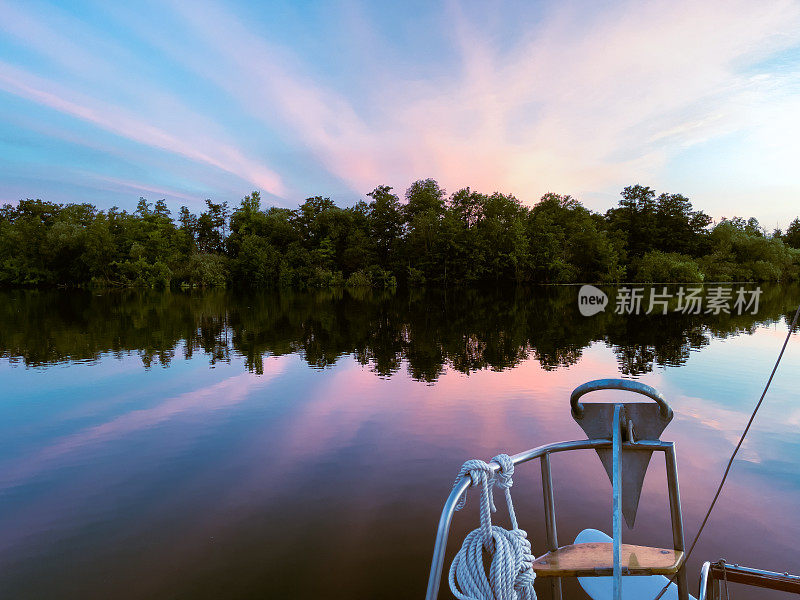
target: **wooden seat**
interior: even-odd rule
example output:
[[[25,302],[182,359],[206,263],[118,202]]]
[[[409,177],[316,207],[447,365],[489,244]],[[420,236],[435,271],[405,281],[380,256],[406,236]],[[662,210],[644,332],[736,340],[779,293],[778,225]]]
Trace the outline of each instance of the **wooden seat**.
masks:
[[[611,576],[613,572],[613,543],[580,543],[565,546],[544,555],[535,560],[532,565],[537,577],[585,576]],[[623,575],[671,575],[677,572],[682,562],[684,553],[677,550],[621,544],[621,571]]]

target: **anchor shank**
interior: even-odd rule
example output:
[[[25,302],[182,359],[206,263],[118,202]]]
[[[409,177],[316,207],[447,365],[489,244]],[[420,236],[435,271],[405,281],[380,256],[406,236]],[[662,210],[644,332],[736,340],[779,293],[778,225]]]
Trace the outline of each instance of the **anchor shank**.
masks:
[[[622,514],[622,417],[623,405],[617,403],[614,407],[614,413],[612,423],[612,484],[613,490],[612,513],[613,537],[613,600],[622,600],[621,559]]]

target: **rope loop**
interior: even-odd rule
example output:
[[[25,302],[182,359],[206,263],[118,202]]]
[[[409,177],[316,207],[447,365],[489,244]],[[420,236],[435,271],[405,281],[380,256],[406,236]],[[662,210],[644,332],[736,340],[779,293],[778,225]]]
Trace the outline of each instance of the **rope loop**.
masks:
[[[493,462],[497,462],[500,466],[500,470],[496,475],[495,485],[500,488],[505,489],[511,488],[513,484],[512,477],[514,473],[514,464],[510,457],[506,454],[501,454],[496,456],[492,460]]]
[[[490,478],[493,476],[493,472],[487,463],[478,459],[472,459],[465,462],[462,466],[457,476],[453,488],[457,487],[464,476],[469,476],[471,479],[471,487],[486,487]],[[465,492],[457,504],[455,510],[461,510],[465,505],[467,498],[467,493]],[[492,501],[493,513],[495,509]]]
[[[533,556],[530,543],[524,530],[519,529],[510,493],[514,468],[513,462],[507,454],[501,454],[491,459],[501,467],[495,474],[485,461],[474,459],[464,462],[455,481],[454,488],[458,486],[463,477],[470,476],[472,486],[481,488],[480,510],[480,527],[469,533],[452,563],[449,574],[449,584],[454,595],[461,600],[537,600],[533,586],[535,575],[532,569]],[[496,511],[492,491],[495,486],[503,489],[513,529],[509,530],[491,524],[491,513]],[[484,552],[492,556],[488,576],[484,567]],[[463,508],[467,496],[466,491],[456,506],[456,510]]]

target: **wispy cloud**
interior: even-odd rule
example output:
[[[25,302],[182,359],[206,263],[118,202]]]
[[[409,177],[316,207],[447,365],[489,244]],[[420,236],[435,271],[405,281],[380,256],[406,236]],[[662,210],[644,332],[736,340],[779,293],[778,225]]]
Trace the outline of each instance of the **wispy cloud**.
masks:
[[[109,184],[108,190],[115,190],[120,188],[133,190],[137,193],[148,195],[154,195],[159,198],[178,198],[191,202],[198,199],[194,196],[190,195],[177,190],[117,178],[87,173],[88,178]]]
[[[176,4],[194,32],[231,66],[227,69],[205,70],[204,75],[236,96],[246,78],[252,83],[238,99],[244,107],[268,121],[275,117],[259,108],[268,103],[336,175],[362,191],[383,180],[402,182],[433,174],[451,188],[468,183],[486,190],[514,191],[533,199],[549,189],[583,192],[617,186],[639,178],[655,178],[670,157],[685,148],[723,134],[753,127],[752,113],[774,103],[783,95],[786,82],[750,70],[757,61],[800,41],[800,6],[782,1],[768,6],[725,2],[693,3],[623,3],[606,11],[588,15],[584,7],[553,8],[533,30],[510,47],[503,47],[502,29],[511,26],[506,20],[497,31],[485,31],[484,22],[453,7],[441,18],[452,25],[452,40],[462,61],[433,78],[417,81],[399,80],[389,67],[374,84],[369,118],[358,111],[353,100],[280,63],[284,51],[273,47],[223,7]],[[352,31],[355,45],[359,43],[359,31]]]
[[[799,192],[788,156],[800,129],[795,108],[798,88],[797,56],[786,53],[800,44],[800,5],[793,2],[626,2],[600,7],[590,3],[547,4],[526,9],[454,4],[426,9],[425,22],[439,29],[417,33],[411,23],[416,16],[367,5],[327,8],[326,17],[302,14],[322,8],[297,9],[302,28],[283,13],[228,3],[176,1],[134,9],[118,7],[98,17],[89,9],[80,21],[54,11],[35,16],[24,6],[10,11],[6,32],[51,67],[9,59],[0,62],[0,89],[151,148],[227,173],[278,196],[302,197],[323,182],[341,181],[340,189],[362,194],[381,182],[401,187],[418,177],[435,176],[450,190],[463,185],[515,193],[530,202],[549,190],[585,195],[613,193],[636,180],[683,192],[688,185],[718,200],[736,186],[741,205],[758,186],[783,185],[778,201],[789,216],[789,195]],[[676,166],[691,150],[693,160],[708,161],[708,178],[700,179],[694,169]],[[92,53],[63,33],[65,22],[91,41]],[[719,169],[719,148],[708,144],[722,140],[730,174]],[[92,19],[125,28],[118,40]],[[281,27],[298,26],[304,35],[280,35]],[[130,181],[131,174],[103,174]],[[430,44],[428,58],[416,47]],[[723,142],[735,133],[739,141]]]
[[[281,196],[284,191],[279,175],[248,159],[235,148],[215,140],[206,140],[201,133],[194,139],[180,138],[123,108],[102,103],[85,96],[24,72],[0,61],[0,89],[90,123],[127,139],[193,160],[239,176],[273,194]]]

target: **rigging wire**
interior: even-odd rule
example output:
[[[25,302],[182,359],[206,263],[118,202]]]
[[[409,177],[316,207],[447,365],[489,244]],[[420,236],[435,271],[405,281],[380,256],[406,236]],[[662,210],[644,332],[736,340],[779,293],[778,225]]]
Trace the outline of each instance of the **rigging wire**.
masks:
[[[779,354],[759,400],[754,409],[728,462],[721,480],[698,531],[694,538],[690,547],[684,558],[684,564],[686,564],[696,545],[700,536],[704,529],[719,497],[730,471],[735,458],[742,445],[761,406],[784,354],[785,350],[800,316],[800,305],[799,305],[791,323]],[[677,572],[667,582],[658,594],[653,600],[659,600],[668,589],[677,576]]]

